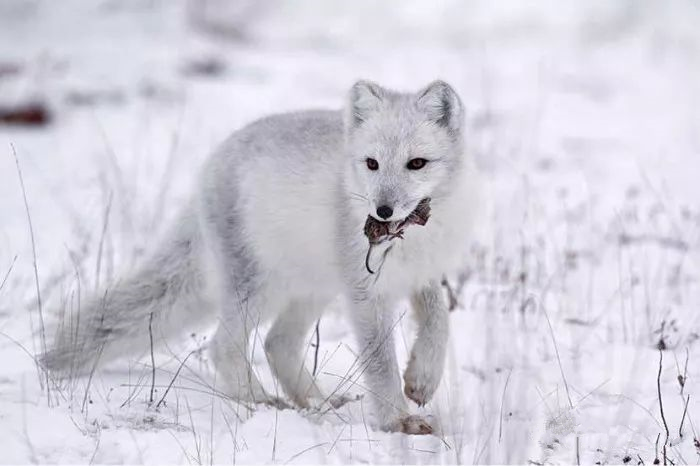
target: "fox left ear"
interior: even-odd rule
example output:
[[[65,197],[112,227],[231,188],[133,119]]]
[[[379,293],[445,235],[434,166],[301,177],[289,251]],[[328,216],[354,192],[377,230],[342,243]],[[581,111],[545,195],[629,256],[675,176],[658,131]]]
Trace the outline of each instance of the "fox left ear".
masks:
[[[444,81],[438,80],[433,82],[417,93],[417,103],[427,114],[429,119],[439,126],[448,130],[449,132],[457,134],[461,129],[464,117],[463,106],[461,100],[454,89]]]

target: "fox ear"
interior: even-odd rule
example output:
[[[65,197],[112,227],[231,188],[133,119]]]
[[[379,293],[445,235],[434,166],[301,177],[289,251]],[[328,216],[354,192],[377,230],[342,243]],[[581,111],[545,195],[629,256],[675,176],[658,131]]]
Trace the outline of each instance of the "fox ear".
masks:
[[[464,116],[462,103],[456,92],[450,85],[443,81],[438,80],[431,83],[425,88],[418,92],[417,103],[427,114],[429,119],[439,126],[443,127],[453,133],[458,133],[461,129]]]
[[[379,85],[370,81],[360,80],[353,85],[349,94],[348,112],[347,119],[350,127],[357,127],[364,123],[372,113],[377,111],[386,97],[386,91]]]

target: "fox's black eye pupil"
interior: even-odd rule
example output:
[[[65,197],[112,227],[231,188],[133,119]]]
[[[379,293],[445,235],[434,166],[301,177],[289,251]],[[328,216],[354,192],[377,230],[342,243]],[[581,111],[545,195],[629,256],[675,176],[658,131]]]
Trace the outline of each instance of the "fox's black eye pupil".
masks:
[[[375,159],[369,158],[366,159],[367,168],[373,171],[378,169],[379,168],[379,164],[378,163]]]
[[[422,168],[426,165],[427,161],[426,159],[420,158],[414,158],[409,161],[407,165],[407,168],[413,170],[418,170]]]

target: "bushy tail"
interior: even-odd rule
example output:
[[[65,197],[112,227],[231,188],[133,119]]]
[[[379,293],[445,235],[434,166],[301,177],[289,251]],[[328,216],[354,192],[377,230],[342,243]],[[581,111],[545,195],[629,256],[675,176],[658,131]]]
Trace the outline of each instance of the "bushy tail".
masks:
[[[93,297],[83,304],[79,312],[72,315],[69,324],[64,321],[52,349],[42,356],[41,361],[43,366],[59,378],[88,373],[97,365],[123,356],[138,355],[148,349],[152,340],[157,342],[168,336],[185,331],[212,308],[205,303],[203,292],[205,276],[201,266],[202,240],[196,219],[190,211],[180,217],[161,245],[136,273]]]

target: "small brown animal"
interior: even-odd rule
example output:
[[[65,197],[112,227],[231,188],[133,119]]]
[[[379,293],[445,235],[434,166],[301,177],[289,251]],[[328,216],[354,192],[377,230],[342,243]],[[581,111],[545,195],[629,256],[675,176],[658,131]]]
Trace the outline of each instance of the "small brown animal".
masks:
[[[375,245],[398,238],[403,238],[405,228],[412,224],[420,225],[422,226],[426,224],[430,215],[430,197],[420,201],[414,210],[404,219],[400,221],[388,222],[382,222],[371,216],[367,218],[364,229],[364,234],[368,238],[370,246],[366,255],[365,266],[369,273],[373,274],[375,273],[369,266],[369,261],[372,248]]]

